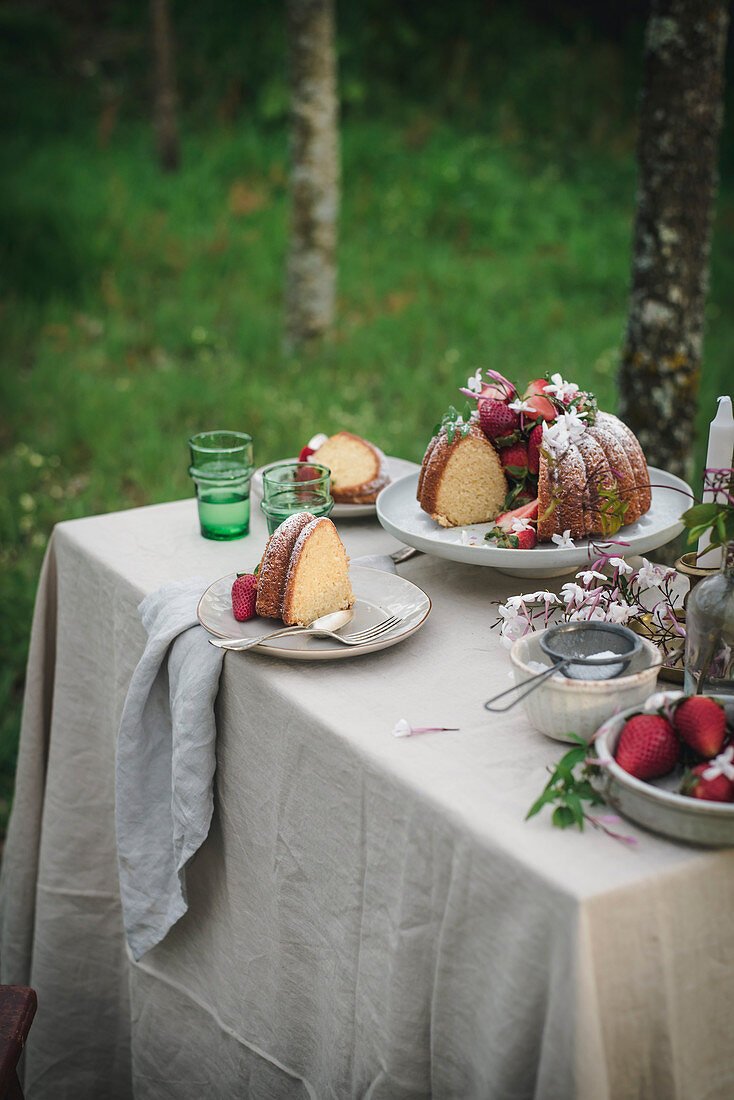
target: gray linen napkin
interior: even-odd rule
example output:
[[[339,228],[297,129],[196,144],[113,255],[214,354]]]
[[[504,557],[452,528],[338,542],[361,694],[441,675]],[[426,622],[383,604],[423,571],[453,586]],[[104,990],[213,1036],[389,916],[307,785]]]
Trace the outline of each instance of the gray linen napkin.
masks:
[[[169,583],[146,597],[138,608],[148,636],[148,643],[131,679],[118,733],[116,768],[116,827],[121,899],[127,940],[135,960],[161,941],[187,908],[185,868],[208,834],[212,815],[216,731],[214,709],[224,652],[208,644],[208,633],[197,623],[196,606],[209,581],[200,577]]]
[[[224,651],[208,645],[208,635],[198,623],[196,612],[198,601],[208,582],[203,578],[190,578],[163,586],[144,599],[138,609],[149,638],[130,683],[118,734],[115,782],[116,792],[116,827],[121,898],[127,940],[135,960],[159,943],[187,909],[185,868],[208,834],[212,815],[216,731],[214,711]],[[395,564],[388,555],[369,555],[354,559],[354,564],[396,573]]]

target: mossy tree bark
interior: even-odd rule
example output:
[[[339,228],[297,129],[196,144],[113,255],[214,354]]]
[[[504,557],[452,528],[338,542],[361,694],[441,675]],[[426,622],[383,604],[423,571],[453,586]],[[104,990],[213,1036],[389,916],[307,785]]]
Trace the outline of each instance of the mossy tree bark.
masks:
[[[722,118],[723,61],[728,21],[728,0],[653,0],[647,29],[639,121],[638,163],[639,177],[628,321],[620,373],[620,413],[639,438],[649,462],[683,476],[688,472],[702,359],[705,305],[708,286],[711,222],[717,179],[717,147]]]
[[[152,28],[153,64],[153,110],[158,158],[163,171],[176,171],[180,163],[180,147],[177,117],[177,101],[175,77],[174,52],[169,5],[169,0],[150,0],[150,9]]]
[[[337,226],[339,207],[339,152],[337,111],[334,6],[333,0],[286,0],[287,12],[291,98],[290,142],[291,146],[291,223],[286,292],[286,334],[289,345],[297,345],[324,334],[333,322],[335,303]]]

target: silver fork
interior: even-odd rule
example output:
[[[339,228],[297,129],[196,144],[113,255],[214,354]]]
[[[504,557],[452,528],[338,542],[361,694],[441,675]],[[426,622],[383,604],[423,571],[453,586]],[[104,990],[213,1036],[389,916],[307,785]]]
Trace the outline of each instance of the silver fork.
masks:
[[[255,647],[263,642],[285,634],[289,636],[298,634],[332,638],[348,646],[362,645],[377,639],[397,625],[403,620],[393,615],[369,628],[346,635],[339,634],[329,630],[310,627],[296,628],[291,628],[286,631],[277,631],[270,634],[253,639],[231,639],[209,638],[210,644],[220,649],[240,651]]]

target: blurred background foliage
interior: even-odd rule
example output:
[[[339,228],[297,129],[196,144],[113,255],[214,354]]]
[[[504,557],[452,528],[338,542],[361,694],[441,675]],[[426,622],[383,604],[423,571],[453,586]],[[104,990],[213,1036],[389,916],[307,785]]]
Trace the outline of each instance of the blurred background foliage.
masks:
[[[392,452],[419,461],[432,426],[476,366],[493,366],[520,382],[553,370],[597,390],[601,404],[614,408],[619,349],[625,321],[635,189],[636,109],[646,8],[633,0],[602,6],[575,0],[481,3],[477,0],[337,3],[343,174],[338,322],[329,342],[296,355],[282,349],[283,267],[287,236],[287,92],[282,11],[274,0],[176,0],[172,7],[183,141],[181,170],[165,176],[156,165],[150,106],[150,30],[144,5],[125,2],[6,0],[0,4],[0,324],[4,365],[0,379],[0,472],[5,486],[0,515],[0,823],[11,796],[25,660],[36,579],[50,530],[60,520],[189,495],[185,439],[197,428],[232,427],[253,432],[258,463],[293,454],[316,430],[356,429]],[[730,389],[734,354],[734,137],[724,125],[695,481],[715,394]]]

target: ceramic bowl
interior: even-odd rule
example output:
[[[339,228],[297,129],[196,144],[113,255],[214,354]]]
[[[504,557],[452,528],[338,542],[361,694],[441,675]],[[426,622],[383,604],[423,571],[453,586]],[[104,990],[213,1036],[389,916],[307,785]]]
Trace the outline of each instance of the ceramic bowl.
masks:
[[[523,702],[529,720],[536,729],[550,737],[560,741],[570,742],[569,733],[577,734],[588,740],[604,720],[617,708],[628,708],[641,703],[654,691],[659,670],[662,664],[662,656],[654,645],[643,637],[641,651],[632,659],[626,674],[607,680],[572,680],[559,673],[546,679],[536,690],[527,695]],[[510,654],[516,685],[523,684],[539,671],[533,664],[550,665],[550,661],[541,648],[540,641],[543,632],[534,632],[514,642]]]
[[[631,776],[616,763],[614,756],[621,731],[627,719],[642,709],[639,705],[630,707],[604,722],[597,734],[595,746],[602,767],[598,786],[606,801],[622,814],[648,829],[672,838],[703,846],[718,847],[734,845],[734,803],[719,803],[701,800],[676,793],[682,776],[681,768],[661,779],[647,782]],[[656,710],[663,698],[671,700],[682,697],[680,691],[663,692],[648,704],[650,710]]]

